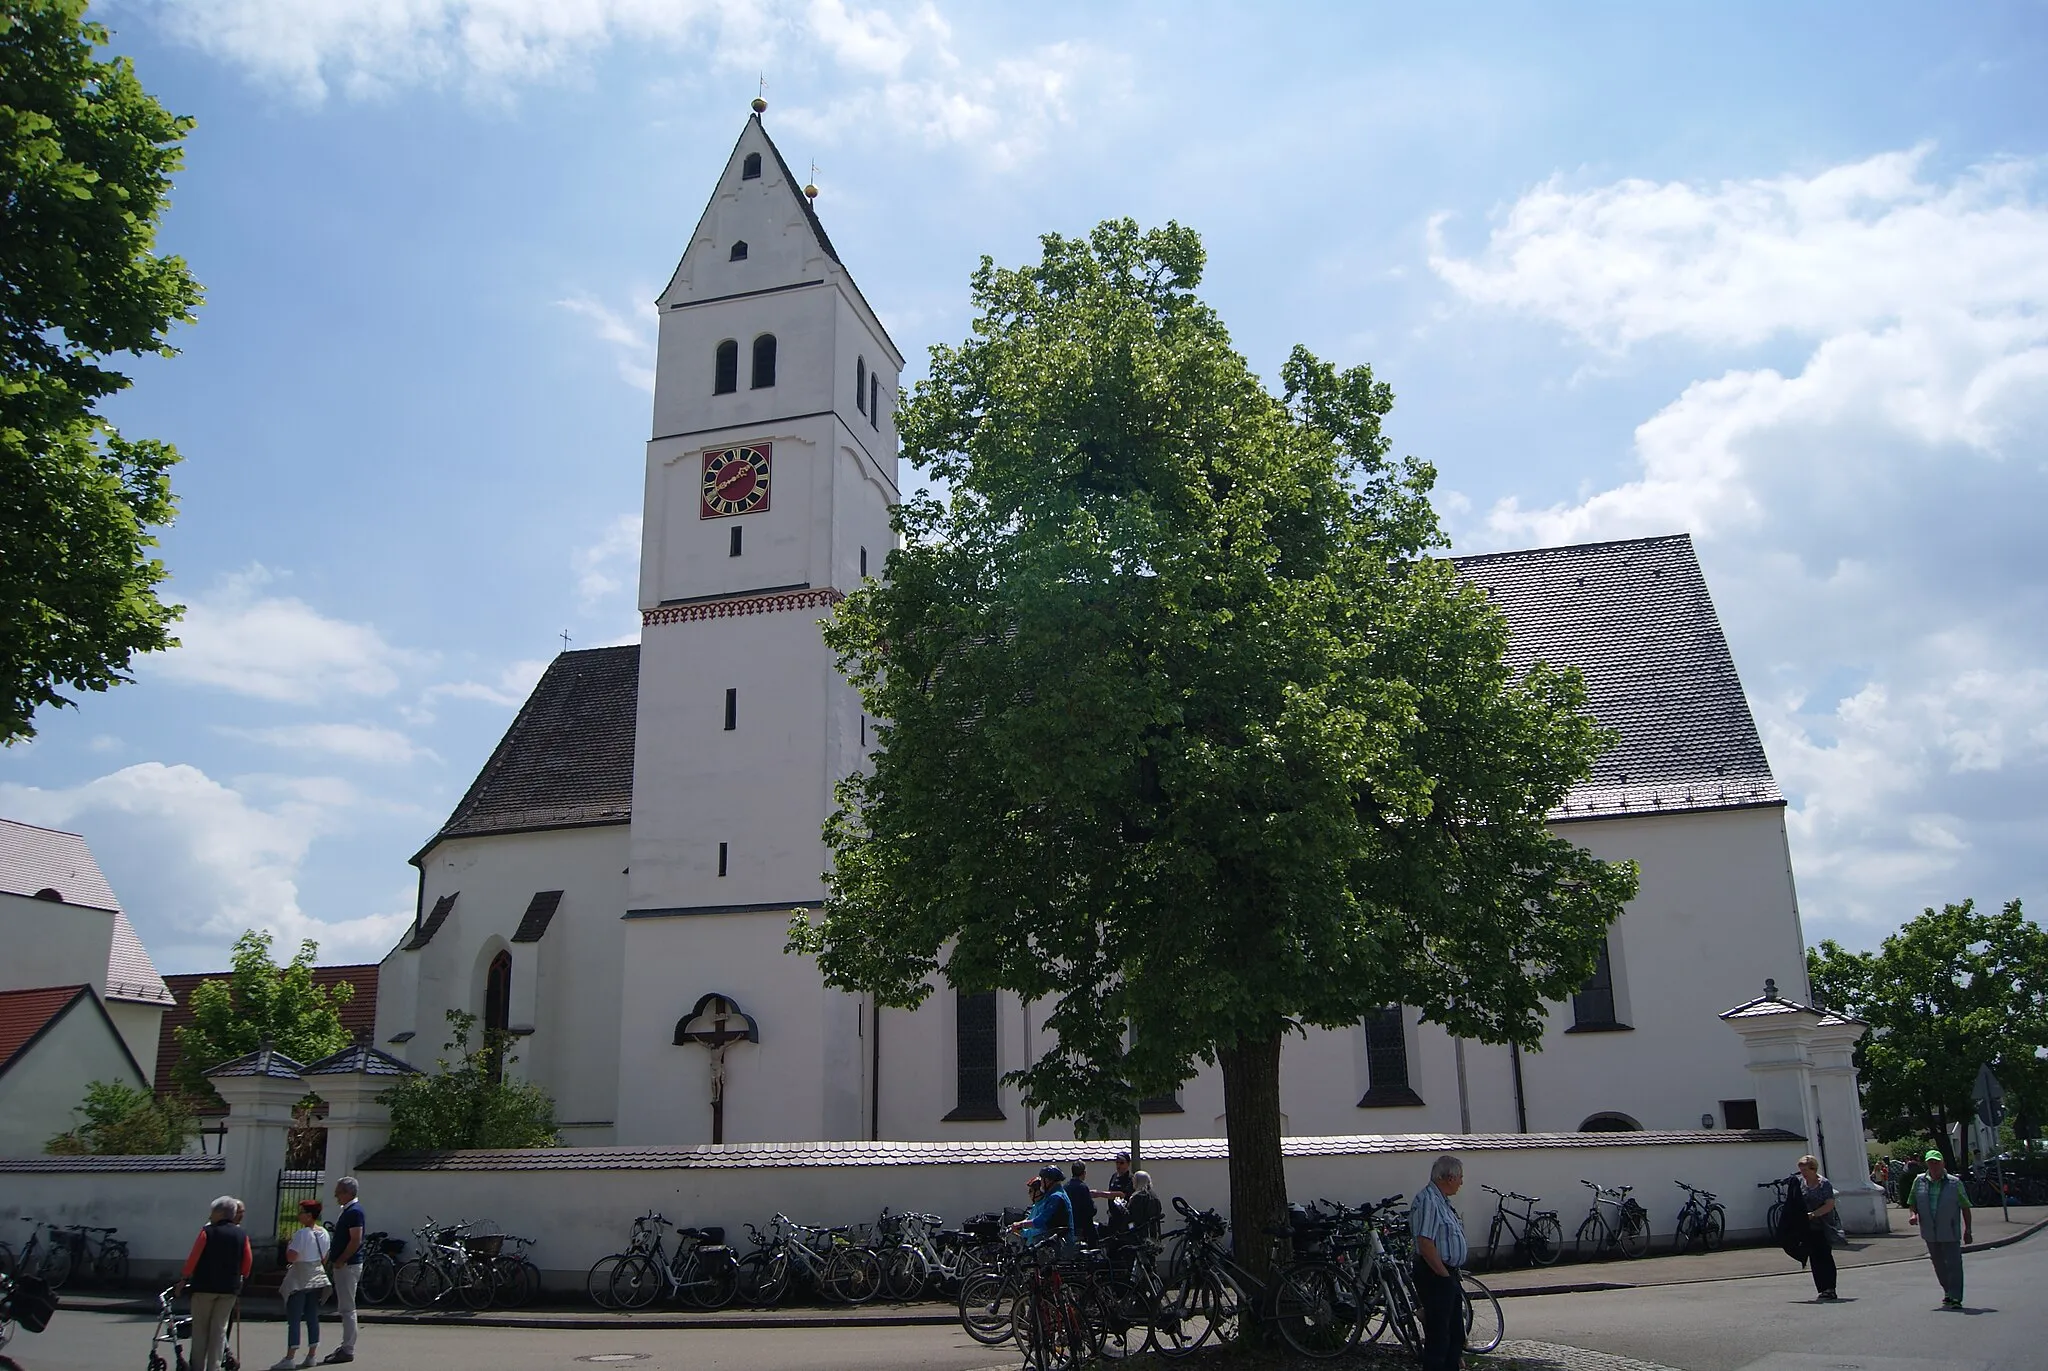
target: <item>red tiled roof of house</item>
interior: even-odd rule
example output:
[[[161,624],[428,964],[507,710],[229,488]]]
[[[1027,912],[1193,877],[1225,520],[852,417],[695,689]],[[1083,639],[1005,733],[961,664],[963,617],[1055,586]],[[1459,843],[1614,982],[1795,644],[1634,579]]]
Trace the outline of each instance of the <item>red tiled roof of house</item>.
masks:
[[[352,999],[340,1009],[341,1022],[354,1041],[368,1042],[374,1031],[379,964],[313,967],[313,983],[325,989],[346,982],[356,987]],[[180,1058],[176,1030],[195,1021],[189,1002],[192,992],[203,981],[228,979],[229,971],[206,973],[178,974],[164,978],[177,1002],[163,1016],[154,1080],[159,1094],[173,1091],[173,1075]]]
[[[23,1048],[82,994],[91,991],[88,985],[72,985],[0,992],[0,1072],[4,1072]]]

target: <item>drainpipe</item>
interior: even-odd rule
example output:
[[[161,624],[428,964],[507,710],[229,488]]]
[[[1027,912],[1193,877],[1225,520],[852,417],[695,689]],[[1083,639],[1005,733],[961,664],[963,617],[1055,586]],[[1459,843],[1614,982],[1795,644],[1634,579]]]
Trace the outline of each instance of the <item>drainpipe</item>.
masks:
[[[1461,1133],[1468,1134],[1472,1133],[1465,1050],[1465,1040],[1461,1037],[1453,1037]]]
[[[1511,1062],[1518,1131],[1525,1134],[1529,1131],[1520,1051],[1518,1045],[1510,1041]]]
[[[1029,1003],[1020,994],[1020,1004],[1023,1034],[1021,1060],[1028,1062],[1031,1058],[1031,1026],[1029,1008]],[[1019,1105],[1024,1114],[1024,1137],[1027,1142],[1035,1142],[1035,1112],[1020,1100]]]
[[[871,1140],[879,1141],[881,1137],[880,1120],[880,1070],[881,1066],[880,1019],[881,1007],[878,1001],[870,999],[871,1061],[870,1084],[871,1092]]]

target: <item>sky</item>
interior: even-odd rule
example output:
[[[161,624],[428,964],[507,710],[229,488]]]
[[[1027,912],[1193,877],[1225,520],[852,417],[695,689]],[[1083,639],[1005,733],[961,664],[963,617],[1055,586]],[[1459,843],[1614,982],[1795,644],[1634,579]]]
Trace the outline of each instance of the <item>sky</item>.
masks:
[[[1458,553],[1686,531],[1693,536],[1783,791],[1806,937],[1869,947],[1925,906],[1969,898],[2048,911],[2048,438],[2048,3],[1620,5],[863,4],[841,0],[110,0],[93,10],[165,105],[198,120],[161,238],[205,284],[208,302],[109,411],[127,434],[175,441],[180,515],[161,538],[183,646],[137,663],[135,683],[41,716],[35,741],[0,752],[0,815],[84,832],[163,971],[218,970],[243,928],[318,940],[323,963],[380,959],[413,915],[414,855],[447,816],[553,652],[631,640],[656,294],[670,276],[764,78],[768,127],[794,168],[816,167],[819,215],[918,379],[928,348],[965,337],[976,261],[1028,262],[1042,232],[1078,232],[1114,215],[1196,227],[1209,250],[1204,292],[1270,385],[1295,342],[1341,364],[1369,363],[1394,388],[1393,445],[1437,465],[1440,510]]]

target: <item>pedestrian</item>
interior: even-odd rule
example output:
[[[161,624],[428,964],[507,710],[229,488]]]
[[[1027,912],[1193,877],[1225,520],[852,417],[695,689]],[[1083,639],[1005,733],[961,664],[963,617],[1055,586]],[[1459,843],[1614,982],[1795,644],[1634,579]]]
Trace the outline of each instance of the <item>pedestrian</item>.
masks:
[[[1801,1157],[1797,1164],[1801,1191],[1807,1214],[1807,1250],[1812,1278],[1820,1301],[1837,1300],[1837,1269],[1832,1248],[1832,1234],[1828,1219],[1835,1211],[1835,1191],[1830,1181],[1821,1174],[1819,1160],[1811,1154]]]
[[[234,1220],[237,1204],[235,1197],[223,1194],[212,1202],[209,1221],[196,1237],[172,1294],[173,1302],[190,1288],[193,1349],[192,1371],[221,1371],[230,1312],[252,1267],[252,1250],[246,1234]]]
[[[1126,1149],[1116,1152],[1114,1159],[1115,1172],[1107,1183],[1109,1191],[1121,1195],[1128,1201],[1134,1190],[1131,1152]]]
[[[1086,1179],[1086,1162],[1078,1160],[1072,1163],[1072,1178],[1066,1182],[1065,1188],[1071,1209],[1074,1235],[1077,1241],[1090,1242],[1094,1238],[1096,1208],[1094,1194]]]
[[[354,1361],[358,1327],[356,1296],[365,1257],[366,1215],[359,1198],[359,1183],[353,1176],[344,1176],[335,1183],[334,1198],[342,1207],[337,1216],[334,1238],[336,1247],[332,1254],[333,1282],[342,1331],[340,1345],[324,1359],[324,1364],[348,1363]]]
[[[1048,1165],[1026,1185],[1032,1203],[1026,1218],[1013,1226],[1013,1230],[1022,1233],[1028,1243],[1035,1244],[1046,1239],[1070,1236],[1073,1230],[1072,1211],[1063,1182],[1064,1178],[1057,1167]]]
[[[1943,1309],[1962,1309],[1964,1288],[1962,1248],[1973,1240],[1972,1206],[1961,1180],[1948,1172],[1942,1151],[1932,1148],[1925,1155],[1926,1170],[1912,1183],[1908,1203],[1910,1224],[1918,1227],[1944,1293]]]
[[[1128,1205],[1134,1230],[1146,1240],[1158,1240],[1164,1208],[1154,1191],[1152,1179],[1146,1171],[1132,1172],[1133,1190]]]
[[[1468,1244],[1462,1220],[1450,1203],[1463,1184],[1463,1164],[1458,1157],[1444,1153],[1432,1164],[1429,1183],[1410,1202],[1410,1223],[1415,1253],[1414,1282],[1422,1307],[1424,1344],[1421,1362],[1423,1371],[1457,1371],[1461,1364],[1464,1336],[1459,1270],[1467,1258]]]
[[[287,1271],[279,1291],[285,1303],[288,1328],[288,1351],[273,1366],[271,1371],[284,1371],[295,1366],[310,1367],[318,1361],[319,1307],[332,1283],[325,1266],[330,1250],[330,1236],[320,1222],[323,1205],[318,1199],[307,1199],[299,1205],[300,1228],[293,1234],[286,1248]],[[302,1323],[306,1331],[304,1361],[297,1361]]]

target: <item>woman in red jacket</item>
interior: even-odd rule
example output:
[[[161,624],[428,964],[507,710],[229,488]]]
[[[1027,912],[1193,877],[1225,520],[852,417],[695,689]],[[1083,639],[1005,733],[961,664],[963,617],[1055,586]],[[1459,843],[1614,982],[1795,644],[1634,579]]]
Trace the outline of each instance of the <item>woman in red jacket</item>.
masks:
[[[193,1371],[220,1371],[229,1319],[243,1283],[252,1268],[252,1250],[245,1232],[234,1220],[238,1202],[231,1196],[220,1196],[210,1206],[210,1222],[201,1229],[189,1253],[172,1297],[173,1301],[190,1287],[193,1331]]]

